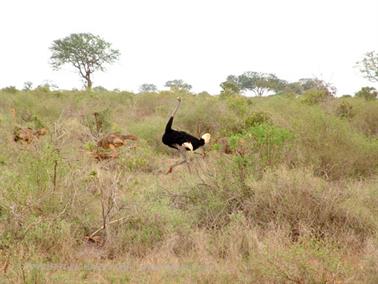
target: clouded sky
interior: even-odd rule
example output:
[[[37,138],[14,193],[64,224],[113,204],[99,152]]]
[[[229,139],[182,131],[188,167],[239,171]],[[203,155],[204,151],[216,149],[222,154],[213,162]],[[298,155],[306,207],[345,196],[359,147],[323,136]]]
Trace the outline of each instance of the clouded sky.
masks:
[[[101,85],[109,89],[117,88],[136,92],[142,83],[153,83],[161,90],[166,80],[181,79],[193,85],[194,92],[206,90],[212,93],[219,93],[219,84],[230,74],[238,75],[246,71],[270,72],[287,81],[295,81],[301,78],[315,76],[334,84],[338,90],[338,95],[352,94],[362,86],[374,85],[362,78],[355,64],[367,51],[378,50],[378,0],[346,0],[342,1],[322,0],[195,0],[188,1],[181,0],[67,0],[63,1],[43,0],[3,0],[0,4],[1,13],[0,22],[1,35],[0,54],[0,87],[14,85],[22,89],[24,81],[30,81],[37,85],[47,82],[57,84],[61,89],[81,88],[83,84],[78,75],[69,65],[58,71],[53,71],[49,65],[50,47],[53,40],[64,37],[72,33],[89,32],[101,36],[122,52],[120,61],[108,67],[106,73],[94,73],[94,85]]]

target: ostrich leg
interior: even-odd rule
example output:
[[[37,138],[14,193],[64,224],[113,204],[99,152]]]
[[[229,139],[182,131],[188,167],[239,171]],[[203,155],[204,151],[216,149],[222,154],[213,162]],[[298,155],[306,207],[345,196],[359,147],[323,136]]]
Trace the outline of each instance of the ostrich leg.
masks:
[[[179,146],[178,144],[178,150],[180,154],[180,156],[184,159],[177,162],[171,166],[170,167],[167,173],[167,174],[172,173],[173,169],[178,166],[182,164],[187,163],[187,165],[190,173],[191,171],[191,170],[187,157],[186,149],[182,146]]]

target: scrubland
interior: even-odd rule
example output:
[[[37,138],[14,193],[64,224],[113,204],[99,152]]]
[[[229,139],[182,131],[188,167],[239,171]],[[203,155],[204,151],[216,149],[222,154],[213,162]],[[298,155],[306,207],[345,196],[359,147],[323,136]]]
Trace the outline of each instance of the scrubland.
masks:
[[[0,282],[23,283],[236,283],[378,283],[378,101],[351,97],[316,99],[288,94],[250,98],[234,95],[211,96],[169,92],[134,94],[126,92],[88,92],[34,90],[26,92],[0,93]],[[170,112],[174,108],[178,94],[184,100],[174,122],[174,127],[196,135],[208,132],[212,135],[211,143],[205,148],[205,156],[190,154],[190,167],[180,166],[167,176],[167,170],[179,157],[177,153],[160,142]],[[92,156],[98,137],[111,132],[137,135],[139,139],[119,149],[119,158],[98,161]],[[29,144],[13,142],[13,131],[16,126],[48,129],[48,134]],[[100,113],[100,126],[96,124],[93,112]]]

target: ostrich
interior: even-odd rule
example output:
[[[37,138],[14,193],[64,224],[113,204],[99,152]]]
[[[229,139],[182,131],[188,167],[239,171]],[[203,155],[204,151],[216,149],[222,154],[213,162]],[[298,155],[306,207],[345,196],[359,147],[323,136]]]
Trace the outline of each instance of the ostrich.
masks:
[[[162,137],[162,142],[166,145],[179,151],[180,155],[183,157],[183,161],[178,161],[169,168],[168,173],[172,172],[173,168],[184,163],[188,163],[186,153],[186,151],[194,151],[200,147],[205,145],[209,143],[211,137],[209,133],[205,133],[199,139],[183,131],[179,131],[172,129],[172,125],[174,117],[181,104],[181,97],[177,97],[178,102],[176,107],[172,113],[168,122],[165,128],[165,131]]]

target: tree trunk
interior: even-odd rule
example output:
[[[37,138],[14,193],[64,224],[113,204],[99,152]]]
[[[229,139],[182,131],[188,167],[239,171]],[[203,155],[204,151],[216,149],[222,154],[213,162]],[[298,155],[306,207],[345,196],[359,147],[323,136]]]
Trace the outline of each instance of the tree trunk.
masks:
[[[87,72],[85,77],[86,83],[86,89],[87,91],[91,91],[92,87],[92,81],[90,77],[90,73],[88,72]]]

